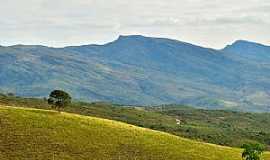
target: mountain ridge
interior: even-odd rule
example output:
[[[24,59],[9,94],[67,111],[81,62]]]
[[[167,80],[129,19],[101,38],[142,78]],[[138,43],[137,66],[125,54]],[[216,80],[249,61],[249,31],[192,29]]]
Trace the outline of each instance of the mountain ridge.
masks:
[[[93,45],[73,46],[61,48],[55,48],[37,45],[10,47],[0,48],[0,88],[5,92],[13,92],[19,95],[32,97],[43,97],[48,95],[51,90],[56,89],[63,89],[68,91],[77,99],[89,101],[108,101],[116,103],[134,105],[184,104],[207,108],[231,108],[239,110],[268,111],[268,95],[270,75],[267,70],[270,68],[270,58],[266,46],[266,50],[255,47],[258,52],[260,57],[244,54],[245,49],[237,48],[218,50],[202,47],[188,43],[164,38],[155,38],[136,35],[132,36],[121,36],[115,41],[101,45]],[[261,59],[265,62],[263,66],[261,64]]]
[[[226,46],[225,48],[222,49],[226,49],[227,46],[228,47],[238,45],[246,45],[253,46],[251,45],[255,46],[253,45],[257,46],[266,47],[270,47],[270,45],[263,44],[258,42],[254,42],[249,40],[245,40],[241,39],[242,40],[237,40],[231,44]]]
[[[227,47],[226,46],[222,49],[215,49],[211,47],[207,47],[198,45],[190,42],[187,42],[176,39],[166,38],[150,36],[146,36],[138,34],[133,34],[135,35],[120,35],[114,40],[101,44],[90,43],[86,44],[76,45],[69,45],[61,47],[57,47],[44,45],[36,44],[27,44],[29,45],[23,44],[5,45],[0,45],[0,47],[5,47],[22,46],[35,46],[46,47],[50,48],[61,49],[69,47],[76,47],[93,46],[103,46],[107,44],[112,43],[120,39],[136,37],[139,38],[145,38],[156,39],[160,39],[174,41],[182,43],[190,44],[194,46],[198,46],[204,48],[212,49],[217,50],[222,50]],[[237,39],[239,40],[235,40],[232,44],[226,45],[228,46],[232,45],[238,42],[246,42],[252,44],[262,45],[263,46],[270,47],[270,45],[264,44],[259,42],[251,41],[253,40],[241,39]]]

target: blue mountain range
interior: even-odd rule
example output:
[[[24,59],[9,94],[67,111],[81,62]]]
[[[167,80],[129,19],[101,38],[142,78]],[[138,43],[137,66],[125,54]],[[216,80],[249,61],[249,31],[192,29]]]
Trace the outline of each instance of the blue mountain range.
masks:
[[[259,112],[270,111],[270,46],[242,40],[237,41],[221,50],[217,50],[194,45],[188,43],[170,39],[146,37],[138,35],[121,36],[116,40],[110,43],[103,45],[95,45],[73,46],[61,48],[56,48],[34,45],[19,45],[4,47],[0,46],[0,91],[5,93],[10,92],[20,96],[35,97],[46,97],[53,89],[62,89],[71,93],[73,97],[79,100],[90,101],[105,101],[122,104],[131,105],[150,105],[173,104],[182,104],[191,105],[202,108],[219,109],[231,109],[245,111],[254,111]]]

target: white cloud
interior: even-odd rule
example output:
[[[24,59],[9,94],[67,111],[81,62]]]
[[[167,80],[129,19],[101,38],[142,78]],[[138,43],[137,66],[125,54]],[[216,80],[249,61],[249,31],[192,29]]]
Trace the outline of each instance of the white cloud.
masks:
[[[120,34],[143,34],[149,36],[153,36],[173,38],[206,46],[219,48],[237,39],[247,39],[269,44],[270,26],[270,2],[267,0],[211,0],[207,1],[203,0],[139,0],[135,1],[131,0],[51,0],[29,0],[25,1],[17,0],[1,1],[0,12],[1,16],[0,23],[0,44],[5,45],[10,45],[19,43],[30,44],[40,44],[54,46],[77,45],[91,43],[103,43],[114,40]]]

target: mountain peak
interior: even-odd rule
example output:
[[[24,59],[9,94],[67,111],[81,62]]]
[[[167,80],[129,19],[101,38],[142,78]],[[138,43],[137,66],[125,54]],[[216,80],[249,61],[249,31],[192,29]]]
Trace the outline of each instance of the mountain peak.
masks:
[[[265,60],[265,57],[269,57],[270,50],[270,46],[268,46],[255,42],[253,42],[245,40],[238,40],[236,41],[230,45],[227,45],[223,50],[223,51],[240,55],[247,58],[254,60],[258,60],[259,59],[260,61]]]
[[[148,40],[146,39],[150,40],[148,39],[154,39],[150,37],[146,37],[141,35],[120,35],[116,41],[120,41],[124,40],[122,41],[135,40]]]
[[[118,39],[129,38],[148,38],[142,35],[120,35]]]
[[[230,45],[228,45],[224,48],[225,50],[229,48],[229,49],[232,48],[247,47],[268,47],[268,46],[255,42],[250,41],[246,40],[236,40],[235,42]]]

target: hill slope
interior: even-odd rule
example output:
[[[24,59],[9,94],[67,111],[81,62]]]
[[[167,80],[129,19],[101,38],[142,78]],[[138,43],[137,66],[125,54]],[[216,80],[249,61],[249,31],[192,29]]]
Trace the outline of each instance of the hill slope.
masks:
[[[84,159],[108,160],[111,159],[139,159],[166,160],[170,159],[194,160],[224,160],[240,160],[240,150],[208,144],[196,142],[159,132],[141,128],[114,121],[106,120],[97,118],[80,116],[78,115],[41,110],[0,107],[0,120],[1,124],[0,137],[0,160],[23,159],[77,159],[75,160]]]
[[[241,41],[234,44],[221,51],[202,47],[179,41],[167,39],[136,36],[121,36],[116,40],[110,43],[103,45],[93,45],[77,46],[61,48],[52,48],[44,46],[27,46],[21,45],[6,47],[0,47],[0,91],[7,92],[13,92],[20,96],[42,97],[47,96],[52,89],[63,89],[71,93],[74,98],[86,101],[106,101],[123,104],[146,105],[153,105],[177,103],[210,108],[237,108],[238,110],[253,111],[269,111],[270,96],[268,94],[270,87],[270,75],[269,68],[270,66],[269,47],[251,43],[248,44],[249,51],[256,51],[256,56],[253,54],[238,54],[240,48],[241,52],[245,51],[246,44]],[[258,60],[264,59],[263,65]]]
[[[220,145],[236,147],[241,147],[243,144],[252,142],[255,143],[261,143],[265,145],[270,152],[270,113],[246,113],[230,111],[214,110],[209,110],[195,109],[190,107],[175,105],[170,105],[159,107],[145,107],[123,106],[106,103],[91,103],[76,102],[63,109],[64,112],[74,113],[82,115],[90,116],[114,120],[142,127],[162,131],[183,137],[196,140]],[[0,105],[7,106],[17,106],[29,108],[35,108],[49,110],[52,108],[42,99],[25,98],[2,96],[0,95]]]
[[[270,46],[263,45],[261,44],[243,40],[239,40],[230,45],[227,46],[222,50],[228,53],[226,54],[233,54],[234,56],[238,56],[238,58],[241,58],[248,63],[248,62],[251,63],[261,62],[262,64],[264,63],[268,63],[269,65],[270,53]]]
[[[225,92],[229,92],[227,88],[237,81],[237,74],[231,72],[230,67],[235,66],[233,61],[223,56],[219,51],[213,50],[174,40],[153,38],[140,36],[121,36],[116,41],[103,45],[90,45],[73,47],[57,48],[53,48],[42,46],[26,46],[20,45],[0,48],[0,85],[1,89],[8,92],[14,92],[18,95],[27,96],[47,96],[50,91],[56,88],[64,89],[71,93],[76,98],[84,100],[89,100],[108,101],[123,104],[143,104],[188,103],[193,101],[198,98],[211,95],[216,97],[220,96]],[[218,87],[219,83],[224,83],[225,87]],[[210,87],[212,90],[205,90]]]

